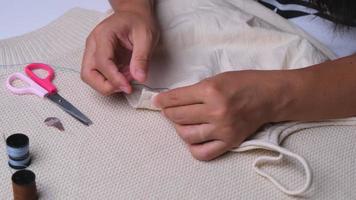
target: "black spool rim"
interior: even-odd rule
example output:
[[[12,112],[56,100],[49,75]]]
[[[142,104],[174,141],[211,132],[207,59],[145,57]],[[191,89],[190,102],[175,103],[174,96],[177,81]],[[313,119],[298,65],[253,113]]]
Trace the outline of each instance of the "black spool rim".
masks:
[[[34,173],[32,171],[28,170],[19,170],[12,175],[12,179],[13,183],[17,184],[18,185],[26,185],[33,184],[35,181],[36,177]]]
[[[10,136],[6,139],[6,142],[7,146],[14,148],[20,148],[25,147],[29,145],[29,138],[25,134],[19,133],[17,133]]]

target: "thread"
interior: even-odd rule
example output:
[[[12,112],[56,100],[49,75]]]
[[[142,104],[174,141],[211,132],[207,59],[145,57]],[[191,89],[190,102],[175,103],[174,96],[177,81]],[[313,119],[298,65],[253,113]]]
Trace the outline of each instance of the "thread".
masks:
[[[25,135],[21,133],[17,133],[10,136],[6,139],[6,143],[7,147],[6,148],[9,159],[8,163],[11,168],[16,169],[23,169],[29,166],[31,162],[31,159],[29,151],[29,138]]]
[[[12,176],[12,183],[14,200],[37,200],[38,198],[36,183],[35,179],[37,179],[35,175],[32,171],[28,170],[22,170],[15,172]]]
[[[134,82],[130,83],[134,86],[144,87],[150,90],[154,90],[158,91],[165,90],[169,90],[169,88],[155,88],[147,85]],[[62,71],[66,70],[71,72],[80,73],[80,71],[75,70],[71,68],[64,67],[48,64],[49,65],[55,69],[62,70]],[[37,62],[29,62],[29,63],[11,64],[0,64],[0,69],[3,68],[9,67],[13,67],[17,66],[26,65],[34,63],[39,63]]]

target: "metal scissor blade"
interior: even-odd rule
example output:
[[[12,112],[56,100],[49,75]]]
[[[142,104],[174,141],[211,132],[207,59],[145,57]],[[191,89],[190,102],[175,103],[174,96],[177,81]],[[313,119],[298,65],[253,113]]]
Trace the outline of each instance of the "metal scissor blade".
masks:
[[[88,126],[92,124],[92,121],[88,118],[71,104],[57,93],[46,96],[50,99],[50,100],[54,102],[63,110],[78,120],[84,124]]]

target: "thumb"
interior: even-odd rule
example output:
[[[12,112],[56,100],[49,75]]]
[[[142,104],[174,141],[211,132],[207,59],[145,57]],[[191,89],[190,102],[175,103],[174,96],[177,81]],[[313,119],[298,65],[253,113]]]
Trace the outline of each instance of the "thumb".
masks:
[[[140,32],[133,35],[133,50],[132,57],[130,63],[130,71],[134,79],[140,82],[144,82],[146,80],[148,69],[149,61],[152,49],[152,42],[153,44],[152,38],[153,38],[149,33],[142,31],[144,32]]]

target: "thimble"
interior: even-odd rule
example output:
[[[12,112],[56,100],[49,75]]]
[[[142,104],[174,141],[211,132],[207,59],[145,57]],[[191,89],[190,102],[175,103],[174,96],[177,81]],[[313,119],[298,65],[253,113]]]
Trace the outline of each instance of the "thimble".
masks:
[[[7,149],[7,151],[9,159],[8,163],[11,168],[18,169],[23,169],[29,166],[31,162],[31,159],[29,151],[29,139],[26,135],[19,133],[17,133],[10,136],[6,139]]]
[[[15,172],[12,176],[12,183],[14,200],[37,200],[38,198],[36,184],[35,179],[35,175],[32,171],[28,170],[22,170]]]

